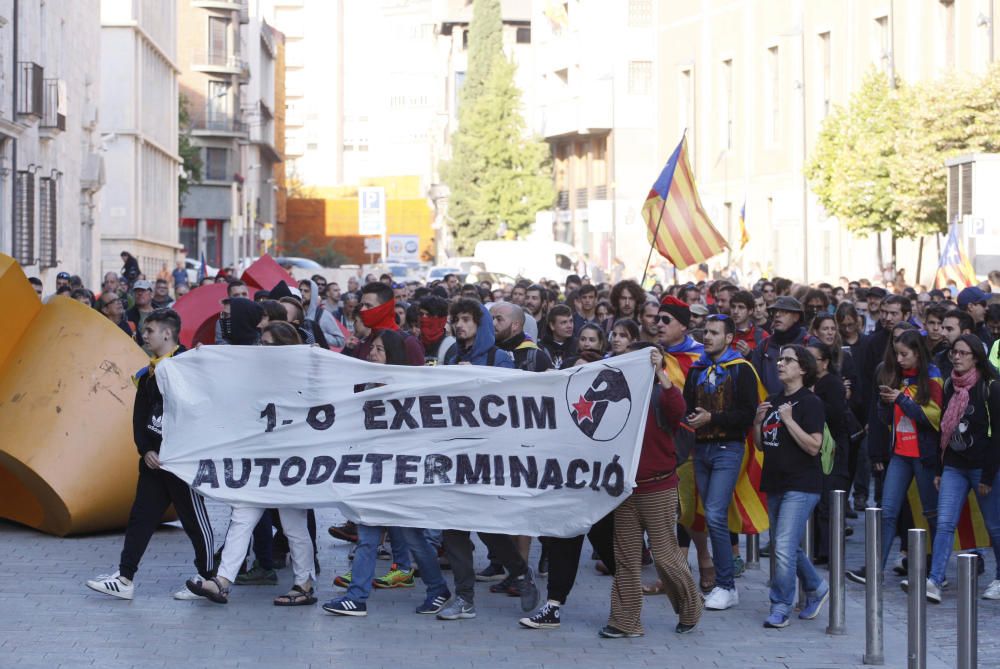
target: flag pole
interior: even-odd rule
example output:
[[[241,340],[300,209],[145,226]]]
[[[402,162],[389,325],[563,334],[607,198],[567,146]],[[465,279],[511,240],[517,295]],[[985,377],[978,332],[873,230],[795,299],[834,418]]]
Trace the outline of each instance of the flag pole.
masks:
[[[651,257],[657,241],[658,235],[666,205],[666,200],[664,200],[658,219],[651,243],[649,252],[643,273],[641,278],[641,282],[644,283],[646,278]]]

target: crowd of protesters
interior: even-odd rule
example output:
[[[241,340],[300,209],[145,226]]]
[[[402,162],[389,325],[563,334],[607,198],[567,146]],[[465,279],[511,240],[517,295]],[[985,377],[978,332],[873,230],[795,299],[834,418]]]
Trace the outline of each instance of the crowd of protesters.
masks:
[[[1000,557],[1000,401],[1000,307],[989,283],[924,291],[900,284],[842,280],[840,284],[800,285],[779,277],[741,286],[728,279],[644,288],[633,280],[598,285],[573,274],[564,282],[519,280],[515,285],[465,284],[454,273],[428,285],[382,277],[351,278],[343,288],[321,276],[253,293],[235,276],[208,278],[204,282],[227,282],[214,345],[317,345],[380,365],[489,365],[536,372],[569,368],[648,348],[655,382],[633,494],[587,532],[597,571],[611,576],[609,617],[601,637],[640,637],[643,595],[666,594],[678,618],[676,633],[694,630],[702,614],[740,606],[736,583],[744,568],[737,535],[731,534],[727,518],[743,460],[755,447],[764,453],[760,489],[767,497],[771,542],[761,551],[775,561],[765,628],[788,626],[798,578],[807,594],[798,619],[815,619],[828,599],[830,587],[816,568],[828,561],[828,493],[836,488],[852,491],[849,518],[873,503],[883,508],[883,569],[888,566],[895,543],[921,513],[931,533],[933,552],[926,597],[940,603],[957,525],[969,491],[975,492],[996,557]],[[294,585],[273,603],[280,606],[315,605],[318,571],[315,515],[310,510],[234,509],[223,548],[216,552],[202,499],[158,464],[162,401],[153,378],[158,361],[180,353],[180,320],[170,304],[190,289],[182,266],[149,282],[124,252],[122,273],[109,273],[95,296],[71,276],[59,274],[57,293],[90,304],[145,348],[152,362],[136,376],[135,439],[140,454],[139,483],[118,571],[87,582],[92,589],[118,597],[132,599],[137,565],[165,508],[173,503],[194,547],[197,573],[174,597],[228,603],[232,585],[278,584],[277,569],[290,562]],[[540,538],[539,560],[528,564],[532,537],[479,533],[489,555],[476,571],[469,531],[366,526],[347,523],[327,529],[335,539],[353,543],[351,569],[333,579],[346,592],[322,605],[331,615],[366,616],[371,589],[413,587],[418,572],[427,592],[415,611],[451,621],[476,617],[476,582],[488,583],[489,592],[519,598],[527,629],[557,629],[580,565],[585,537]],[[815,515],[816,551],[810,559],[800,549],[808,518]],[[703,508],[705,531],[684,524],[697,500]],[[1000,570],[982,596],[1000,600]],[[641,566],[652,564],[660,580],[642,585]],[[697,579],[685,556],[691,542],[697,547]],[[892,568],[906,575],[905,539]],[[378,559],[392,560],[387,573],[375,577]],[[851,568],[847,578],[863,583],[870,575]],[[919,507],[907,494],[914,481]],[[547,576],[544,598],[536,578]],[[452,589],[441,570],[452,570]]]

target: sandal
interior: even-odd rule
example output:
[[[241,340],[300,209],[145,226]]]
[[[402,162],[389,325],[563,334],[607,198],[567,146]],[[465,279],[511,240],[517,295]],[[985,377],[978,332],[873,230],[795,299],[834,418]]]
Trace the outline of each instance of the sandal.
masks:
[[[223,587],[217,576],[208,580],[213,583],[218,590],[211,590],[205,587],[206,581],[200,579],[198,580],[191,579],[186,581],[186,586],[189,591],[195,594],[206,598],[215,603],[222,604],[227,604],[230,591],[230,587]]]
[[[715,587],[716,575],[715,567],[714,566],[699,566],[699,586],[702,592],[707,594]]]
[[[317,598],[315,597],[313,588],[305,589],[301,586],[296,584],[292,586],[291,590],[287,593],[276,597],[273,601],[274,606],[297,606],[312,605],[317,602]]]
[[[663,583],[661,580],[657,580],[653,585],[642,585],[642,591],[643,595],[650,596],[665,594],[666,591]]]

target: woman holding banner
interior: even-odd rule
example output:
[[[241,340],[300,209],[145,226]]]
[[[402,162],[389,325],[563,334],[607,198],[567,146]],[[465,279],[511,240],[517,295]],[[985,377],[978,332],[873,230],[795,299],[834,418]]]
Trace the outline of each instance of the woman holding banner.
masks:
[[[655,566],[673,608],[680,615],[675,630],[679,635],[692,631],[700,619],[703,608],[702,600],[683,553],[679,550],[675,533],[678,506],[676,464],[676,455],[672,436],[684,414],[686,406],[680,391],[670,380],[663,366],[663,355],[658,347],[647,343],[637,343],[631,350],[648,347],[656,379],[645,430],[633,494],[614,511],[615,533],[614,551],[616,567],[611,596],[611,611],[607,625],[598,634],[605,638],[628,638],[642,636],[641,614],[643,594],[641,580],[643,533],[648,534]]]

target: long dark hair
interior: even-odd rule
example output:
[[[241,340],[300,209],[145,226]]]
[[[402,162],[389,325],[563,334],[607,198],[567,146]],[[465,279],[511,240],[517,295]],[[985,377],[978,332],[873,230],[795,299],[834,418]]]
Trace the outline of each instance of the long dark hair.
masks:
[[[1000,379],[1000,375],[989,361],[983,342],[978,336],[971,334],[963,334],[958,337],[955,343],[962,341],[968,346],[972,353],[975,365],[980,374],[980,379],[988,383],[994,380]],[[954,342],[951,347],[954,349]]]
[[[830,320],[834,322],[836,330],[834,344],[830,347],[830,354],[828,357],[831,363],[831,371],[840,372],[842,364],[843,352],[842,348],[843,342],[839,329],[839,325],[836,319],[833,315],[824,312],[814,317],[811,324],[810,329],[813,337],[817,338],[818,329],[826,320]]]
[[[923,337],[917,329],[906,322],[907,327],[902,323],[893,328],[893,336],[890,341],[878,380],[880,384],[896,389],[901,388],[903,377],[903,371],[897,361],[894,345],[900,344],[908,348],[917,355],[917,392],[914,398],[917,404],[924,405],[930,401],[930,380],[929,369],[931,358]],[[904,329],[901,334],[895,335],[896,329]]]
[[[633,313],[633,317],[640,313],[642,306],[646,299],[645,292],[637,282],[632,280],[622,280],[615,284],[611,290],[610,301],[613,316],[616,320],[622,317],[619,308],[618,302],[623,292],[629,292],[634,299],[635,305]]]
[[[372,340],[381,339],[385,350],[386,358],[386,364],[393,365],[407,365],[408,361],[403,336],[393,330],[383,329],[375,332],[375,335]]]
[[[602,353],[606,351],[607,347],[607,340],[603,329],[599,326],[593,323],[588,323],[583,326],[577,336],[577,341],[579,341],[579,335],[585,330],[591,330],[596,333],[599,343],[600,350]]]

